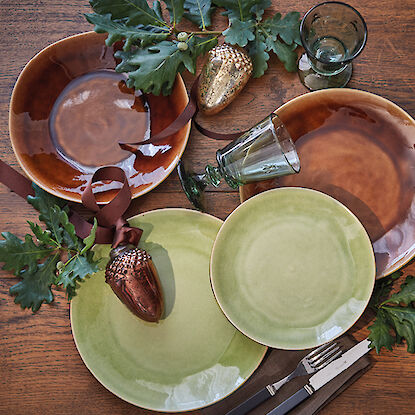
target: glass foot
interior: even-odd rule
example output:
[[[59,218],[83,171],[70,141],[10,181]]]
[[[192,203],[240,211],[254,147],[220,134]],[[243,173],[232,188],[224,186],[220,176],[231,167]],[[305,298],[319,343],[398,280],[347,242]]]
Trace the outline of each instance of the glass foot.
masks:
[[[340,72],[334,75],[322,75],[316,72],[311,66],[307,55],[304,53],[301,57],[298,63],[298,72],[300,80],[308,89],[312,91],[317,90],[328,88],[340,88],[346,86],[350,79],[352,74],[352,63],[347,64],[344,69]]]
[[[208,184],[203,180],[203,175],[198,175],[193,172],[187,168],[186,164],[181,161],[178,162],[177,169],[178,175],[183,189],[187,197],[196,209],[201,211],[205,211],[204,202],[204,190]]]

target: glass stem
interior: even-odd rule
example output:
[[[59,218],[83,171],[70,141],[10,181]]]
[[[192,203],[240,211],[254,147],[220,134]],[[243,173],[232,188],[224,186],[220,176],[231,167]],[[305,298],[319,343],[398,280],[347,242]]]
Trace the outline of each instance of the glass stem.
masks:
[[[212,165],[208,165],[205,167],[204,180],[215,187],[218,187],[222,178],[222,176],[218,167],[210,166]]]

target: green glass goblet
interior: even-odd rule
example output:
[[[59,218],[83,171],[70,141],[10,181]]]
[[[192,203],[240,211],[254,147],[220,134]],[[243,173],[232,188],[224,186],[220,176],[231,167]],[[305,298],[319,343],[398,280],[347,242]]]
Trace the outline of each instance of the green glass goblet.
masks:
[[[317,90],[326,88],[343,87],[349,82],[352,74],[352,61],[364,48],[367,38],[367,26],[361,14],[351,6],[345,3],[334,1],[329,1],[317,5],[310,9],[304,16],[300,25],[300,38],[306,53],[301,56],[298,63],[298,73],[301,81],[309,90]]]
[[[196,174],[187,168],[186,164],[180,160],[178,167],[178,173],[183,188],[188,198],[197,209],[204,210],[204,190],[208,184],[218,187],[223,177],[230,187],[235,189],[244,184],[296,173],[300,172],[300,162],[293,142],[285,126],[276,114],[273,113],[222,149],[216,152],[217,167],[209,165],[205,166],[205,171],[201,174]]]

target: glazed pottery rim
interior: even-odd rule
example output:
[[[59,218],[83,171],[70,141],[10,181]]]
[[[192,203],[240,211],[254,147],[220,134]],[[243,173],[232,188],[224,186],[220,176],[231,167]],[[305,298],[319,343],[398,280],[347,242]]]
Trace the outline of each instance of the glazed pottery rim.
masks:
[[[30,66],[35,64],[36,59],[49,49],[55,47],[61,43],[76,38],[92,36],[101,36],[103,35],[92,30],[71,35],[58,40],[50,44],[43,48],[28,60],[19,74],[13,88],[9,103],[9,112],[8,125],[10,140],[14,154],[17,160],[19,165],[30,180],[49,193],[55,196],[71,202],[81,203],[81,194],[77,197],[59,191],[51,188],[36,178],[36,175],[31,173],[23,161],[15,146],[11,125],[12,125],[12,110],[15,105],[16,95],[16,91],[21,80],[26,72],[30,70]],[[186,148],[190,134],[191,126],[191,119],[183,128],[185,130],[180,134],[184,136],[182,144],[182,149],[177,153],[175,162],[172,162],[170,167],[166,170],[165,177],[161,180],[154,183],[146,187],[140,194],[136,194],[132,191],[132,199],[142,196],[149,192],[162,183],[171,173],[176,167]],[[189,103],[189,97],[182,76],[178,73],[175,80],[179,84],[180,91],[184,93],[185,105]],[[96,201],[100,205],[104,205],[110,202],[111,198],[105,197],[105,201]]]
[[[265,346],[285,350],[305,350],[305,347],[282,347],[278,345],[272,345],[266,344],[256,338],[252,337],[239,327],[231,320],[218,299],[213,280],[213,261],[214,253],[218,239],[223,230],[226,223],[232,215],[240,209],[244,209],[246,204],[251,203],[249,202],[272,192],[289,191],[302,191],[316,193],[325,198],[330,199],[336,203],[340,207],[344,209],[353,218],[355,222],[359,224],[364,232],[364,238],[367,242],[370,248],[372,269],[373,278],[372,286],[370,293],[360,313],[356,314],[356,317],[352,323],[346,328],[329,340],[326,340],[313,346],[313,348],[320,346],[325,343],[334,340],[343,335],[354,326],[366,309],[372,296],[376,280],[376,268],[374,252],[372,244],[365,228],[355,214],[347,207],[335,198],[324,193],[313,189],[298,186],[296,187],[281,187],[267,190],[251,197],[234,209],[228,216],[223,223],[217,235],[211,251],[210,266],[210,280],[213,293],[218,305],[230,323],[247,337]]]
[[[186,409],[182,411],[163,409],[163,412],[170,413],[176,413],[196,411],[210,406],[222,401],[239,389],[249,380],[259,367],[263,361],[268,350],[268,346],[262,344],[260,345],[265,346],[264,351],[258,360],[257,364],[253,369],[239,385],[229,393],[221,398],[210,403],[210,404],[191,409]],[[81,353],[75,336],[73,330],[73,303],[71,300],[69,309],[71,332],[77,351],[83,363],[96,380],[108,391],[122,400],[137,407],[149,410],[155,410],[152,408],[139,406],[135,403],[125,398],[114,392],[101,382],[95,374],[94,372],[85,361]],[[223,220],[210,214],[192,209],[182,208],[159,208],[134,215],[127,219],[128,222],[130,219],[147,216],[147,214],[160,213],[167,211],[184,211],[188,214],[193,214],[205,216],[211,219],[213,219],[221,225],[220,230],[224,222]],[[223,310],[220,307],[213,291],[212,292],[213,296],[221,311],[223,314]],[[225,314],[224,317],[229,322],[230,322],[235,329],[241,333],[244,334],[231,323]],[[211,285],[210,271],[209,269],[209,279]]]
[[[402,116],[415,126],[415,119],[407,112],[397,104],[390,100],[380,95],[371,92],[353,88],[329,88],[320,90],[307,92],[298,96],[294,97],[274,110],[273,113],[279,114],[280,111],[295,104],[304,99],[309,99],[306,97],[313,95],[330,95],[335,94],[352,95],[354,94],[362,96],[371,97],[377,102],[381,102],[389,105],[397,111]],[[413,252],[408,254],[408,259],[401,263],[399,262],[392,266],[390,268],[387,272],[376,278],[381,279],[388,276],[407,265],[411,260],[415,258],[415,249]],[[239,188],[239,198],[241,204],[250,199],[243,200],[241,188]]]

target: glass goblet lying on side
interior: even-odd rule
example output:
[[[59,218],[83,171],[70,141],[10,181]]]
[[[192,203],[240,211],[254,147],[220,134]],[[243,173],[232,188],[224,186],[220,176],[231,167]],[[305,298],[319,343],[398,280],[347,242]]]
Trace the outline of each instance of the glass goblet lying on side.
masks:
[[[217,167],[207,165],[203,174],[196,174],[188,170],[182,160],[178,165],[178,173],[183,189],[191,202],[198,210],[205,210],[203,200],[204,190],[208,184],[218,187],[223,177],[230,187],[235,189],[244,184],[296,173],[300,172],[300,161],[293,142],[285,126],[276,114],[272,113],[263,120],[222,149],[216,152]]]

